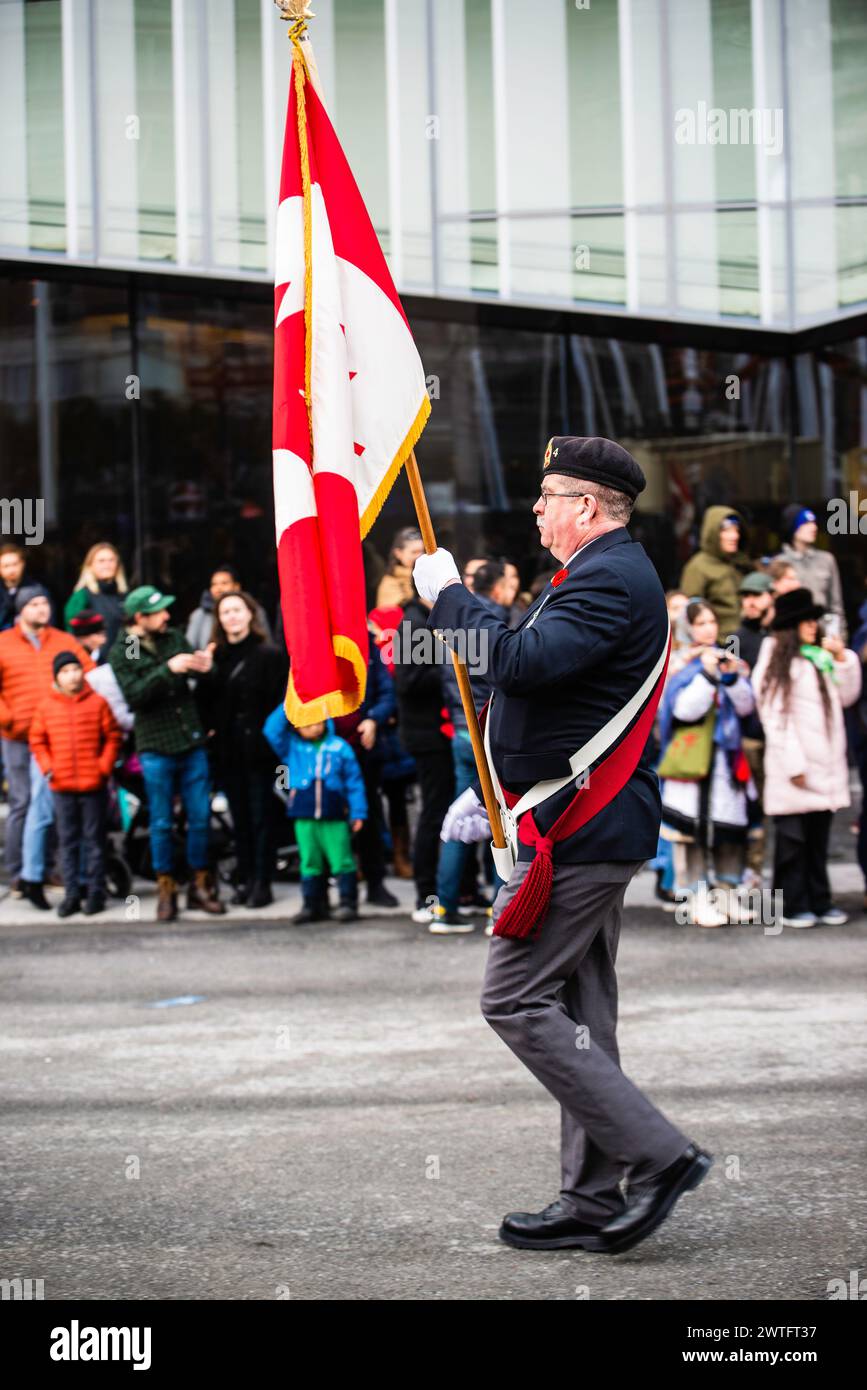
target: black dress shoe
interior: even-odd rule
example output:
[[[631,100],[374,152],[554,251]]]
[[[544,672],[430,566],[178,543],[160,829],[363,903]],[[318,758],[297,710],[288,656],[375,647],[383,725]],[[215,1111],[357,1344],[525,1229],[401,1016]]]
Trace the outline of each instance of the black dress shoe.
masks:
[[[712,1165],[713,1157],[692,1143],[677,1160],[656,1177],[627,1189],[627,1204],[624,1212],[607,1223],[601,1231],[607,1253],[619,1253],[629,1249],[651,1234],[669,1214],[680,1196],[699,1185]]]
[[[498,1236],[505,1242],[518,1248],[541,1249],[582,1248],[586,1250],[605,1252],[606,1245],[600,1234],[601,1227],[591,1225],[577,1218],[563,1208],[559,1199],[539,1213],[513,1212],[504,1217]]]
[[[251,891],[251,884],[242,883],[235,886],[234,890],[230,898],[231,905],[243,905],[247,903],[249,895]]]
[[[94,893],[88,895],[83,908],[84,915],[94,915],[105,911],[106,901],[104,895],[99,893]]]
[[[73,897],[65,896],[57,908],[57,913],[58,917],[65,918],[78,913],[81,909],[81,899],[78,897]]]
[[[262,881],[255,881],[252,885],[246,898],[246,904],[253,909],[264,907],[270,905],[273,901],[272,891],[269,883]]]

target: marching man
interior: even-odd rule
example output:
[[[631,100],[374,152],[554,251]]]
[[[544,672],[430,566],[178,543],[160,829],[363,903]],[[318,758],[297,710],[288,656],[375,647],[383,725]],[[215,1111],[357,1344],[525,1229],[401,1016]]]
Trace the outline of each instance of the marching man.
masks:
[[[617,989],[615,966],[625,889],[636,870],[655,854],[661,814],[658,780],[644,753],[667,668],[670,636],[663,589],[647,554],[625,529],[635,500],[646,484],[641,468],[621,446],[602,438],[554,437],[546,449],[539,497],[534,506],[541,543],[562,566],[513,631],[463,586],[453,556],[443,549],[417,559],[413,574],[420,595],[433,602],[429,627],[456,634],[478,629],[494,691],[484,716],[485,747],[510,846],[493,852],[506,882],[494,904],[494,929],[480,1004],[486,1020],[561,1106],[561,1196],[539,1213],[515,1212],[504,1217],[499,1236],[511,1245],[534,1249],[574,1247],[617,1254],[645,1239],[666,1217],[682,1194],[702,1182],[713,1158],[688,1140],[621,1071],[616,1037]],[[452,804],[443,826],[442,838],[470,841],[492,835],[484,805],[471,787]]]

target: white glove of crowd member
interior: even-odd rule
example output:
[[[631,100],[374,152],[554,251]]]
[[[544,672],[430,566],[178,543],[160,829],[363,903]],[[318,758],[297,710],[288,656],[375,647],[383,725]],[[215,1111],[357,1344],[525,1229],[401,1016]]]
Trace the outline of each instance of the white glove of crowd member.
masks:
[[[450,552],[442,548],[438,548],[432,555],[423,554],[416,560],[413,571],[413,578],[419,594],[429,602],[435,602],[441,590],[448,581],[454,579],[460,580],[460,574],[454,558]]]
[[[444,818],[440,836],[443,841],[458,841],[468,844],[492,838],[491,827],[485,806],[479,800],[473,788],[469,787],[450,806]]]

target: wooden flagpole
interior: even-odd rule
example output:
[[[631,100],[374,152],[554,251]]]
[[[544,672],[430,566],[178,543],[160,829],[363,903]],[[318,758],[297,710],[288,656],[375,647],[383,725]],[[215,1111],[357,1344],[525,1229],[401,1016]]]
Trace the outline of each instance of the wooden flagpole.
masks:
[[[466,665],[453,648],[451,653],[483,795],[484,802],[491,826],[494,847],[500,849],[507,846],[485,751],[484,744]],[[405,468],[426,553],[431,555],[438,548],[416,457],[413,450],[406,461]]]

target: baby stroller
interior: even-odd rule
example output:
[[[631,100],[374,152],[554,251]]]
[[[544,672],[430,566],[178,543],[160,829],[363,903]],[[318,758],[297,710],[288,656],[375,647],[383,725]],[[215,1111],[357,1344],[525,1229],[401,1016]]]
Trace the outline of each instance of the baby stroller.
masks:
[[[124,899],[132,893],[134,878],[139,877],[151,881],[156,881],[150,850],[149,811],[141,765],[131,738],[125,746],[117,763],[109,787],[108,826],[108,849],[106,857],[106,886],[109,894]],[[213,871],[219,880],[227,884],[232,882],[235,865],[231,822],[225,797],[219,792],[211,797],[209,839]],[[173,836],[176,881],[181,884],[189,882],[190,872],[185,860],[186,818],[179,798],[176,802]]]

